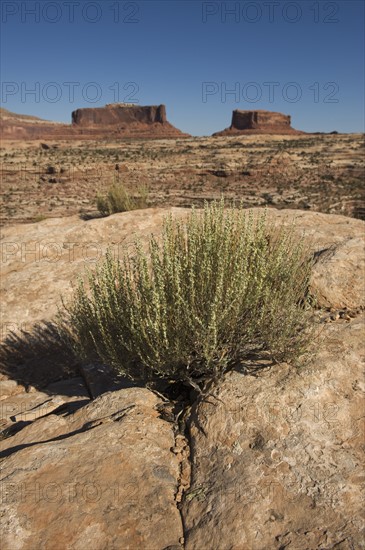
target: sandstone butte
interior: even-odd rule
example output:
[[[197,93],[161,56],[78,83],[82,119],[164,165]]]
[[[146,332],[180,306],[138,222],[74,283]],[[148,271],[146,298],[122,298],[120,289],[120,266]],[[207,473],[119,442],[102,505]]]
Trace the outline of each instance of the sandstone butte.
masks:
[[[166,109],[164,105],[154,106],[141,106],[117,103],[98,108],[82,108],[72,112],[72,125],[65,124],[48,121],[35,117],[15,114],[0,108],[0,132],[3,139],[63,139],[68,140],[79,139],[107,139],[130,138],[175,138],[188,136],[169,123],[166,116]]]
[[[364,221],[312,212],[268,210],[272,222],[289,224],[295,216],[297,231],[309,238],[316,259],[310,285],[320,305],[336,310],[346,307],[357,312],[341,319],[336,313],[326,314],[313,353],[307,364],[298,369],[282,364],[270,367],[264,363],[228,373],[211,391],[212,395],[194,402],[183,431],[171,419],[171,404],[146,387],[138,387],[109,375],[107,366],[80,365],[65,356],[45,328],[31,331],[34,322],[53,319],[61,293],[67,300],[76,276],[111,245],[115,253],[123,252],[137,234],[145,244],[149,235],[160,231],[163,218],[168,212],[183,219],[188,210],[153,208],[86,221],[73,217],[5,227],[2,236],[3,255],[2,276],[3,325],[28,329],[28,335],[18,334],[15,348],[4,344],[0,386],[2,422],[8,433],[0,442],[2,493],[1,529],[3,550],[65,549],[218,550],[281,550],[364,549],[363,480],[364,412],[364,322],[365,288]]]
[[[222,131],[214,133],[213,136],[223,136],[247,134],[276,134],[280,135],[293,134],[304,134],[304,132],[296,130],[291,127],[291,116],[280,113],[262,110],[233,110],[231,126]]]

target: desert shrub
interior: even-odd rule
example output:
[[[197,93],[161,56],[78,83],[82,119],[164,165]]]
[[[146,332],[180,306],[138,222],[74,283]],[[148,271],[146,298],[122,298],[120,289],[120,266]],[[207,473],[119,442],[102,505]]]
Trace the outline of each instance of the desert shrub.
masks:
[[[33,218],[33,222],[35,223],[43,221],[47,219],[47,216],[43,214],[39,214],[37,215]]]
[[[86,279],[80,278],[71,303],[66,306],[67,321],[77,353],[84,358],[95,357],[110,364],[119,371],[133,378],[157,376],[186,381],[208,376],[216,376],[253,354],[269,353],[275,360],[292,360],[298,357],[307,349],[311,337],[307,291],[311,267],[310,255],[304,239],[295,237],[294,226],[276,228],[268,222],[265,212],[244,211],[242,207],[225,209],[223,201],[205,205],[204,212],[192,211],[186,222],[176,221],[170,216],[165,219],[161,237],[150,237],[147,253],[139,241],[134,244],[133,252],[116,261],[108,251],[105,258]]]
[[[96,199],[96,205],[98,210],[102,215],[107,216],[111,214],[133,210],[140,208],[145,208],[147,205],[148,191],[145,186],[139,186],[133,195],[128,191],[124,184],[120,183],[113,183],[110,187],[105,196],[99,194]]]

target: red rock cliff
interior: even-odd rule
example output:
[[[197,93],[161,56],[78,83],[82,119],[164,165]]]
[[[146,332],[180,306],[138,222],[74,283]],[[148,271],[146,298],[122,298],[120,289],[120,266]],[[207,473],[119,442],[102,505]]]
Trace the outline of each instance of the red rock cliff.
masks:
[[[144,124],[167,123],[165,105],[153,106],[141,106],[121,104],[111,104],[101,108],[84,108],[78,109],[72,113],[72,124],[77,126],[88,127],[96,125],[105,126],[123,124],[132,124],[137,123]]]

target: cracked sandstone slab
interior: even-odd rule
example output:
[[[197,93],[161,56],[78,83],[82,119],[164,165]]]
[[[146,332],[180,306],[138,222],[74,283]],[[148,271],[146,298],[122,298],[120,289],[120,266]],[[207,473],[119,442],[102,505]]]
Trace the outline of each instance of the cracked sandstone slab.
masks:
[[[40,419],[2,443],[11,447],[12,454],[2,461],[2,547],[6,550],[31,550],[35,548],[83,550],[92,546],[93,550],[145,548],[159,550],[172,546],[179,546],[183,535],[181,519],[175,501],[179,472],[179,462],[170,449],[176,444],[171,425],[161,419],[155,407],[160,400],[147,389],[134,388],[105,394],[67,418],[59,418],[53,415]],[[48,438],[44,442],[45,430]]]
[[[257,377],[231,372],[216,391],[217,399],[210,397],[196,407],[190,423],[191,455],[193,479],[182,509],[184,520],[186,549],[253,550],[291,548],[296,550],[332,548],[364,548],[364,521],[362,509],[363,486],[364,402],[363,368],[364,348],[364,315],[345,324],[326,325],[316,358],[310,364],[298,371],[283,364],[260,373]]]

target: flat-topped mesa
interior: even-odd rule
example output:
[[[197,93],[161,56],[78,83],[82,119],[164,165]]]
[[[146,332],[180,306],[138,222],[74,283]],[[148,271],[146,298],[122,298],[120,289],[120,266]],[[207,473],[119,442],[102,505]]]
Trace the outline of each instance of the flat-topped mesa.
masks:
[[[241,130],[250,129],[266,129],[270,130],[274,127],[282,127],[286,129],[291,128],[291,116],[276,112],[264,111],[246,111],[236,110],[233,111],[231,127]]]
[[[139,123],[144,124],[153,124],[158,123],[163,124],[167,122],[165,105],[153,106],[140,106],[132,104],[118,103],[114,104],[109,104],[104,107],[98,108],[82,108],[78,109],[72,113],[72,124],[78,126],[88,127],[96,125],[99,126],[107,126],[111,125]]]
[[[183,133],[172,125],[167,121],[165,105],[141,106],[133,104],[123,103],[116,103],[97,108],[82,108],[78,109],[72,113],[72,129],[83,137],[100,135],[104,134],[109,137],[120,138],[163,138],[188,137],[188,134]]]
[[[233,110],[231,126],[220,132],[213,134],[215,136],[235,134],[300,134],[305,133],[291,128],[291,116],[276,112],[261,110]]]
[[[146,106],[124,103],[113,103],[100,108],[81,108],[72,112],[72,124],[55,123],[32,117],[20,115],[4,110],[0,110],[0,130],[2,138],[9,139],[82,139],[154,139],[177,138],[190,137],[167,122],[165,105]]]

